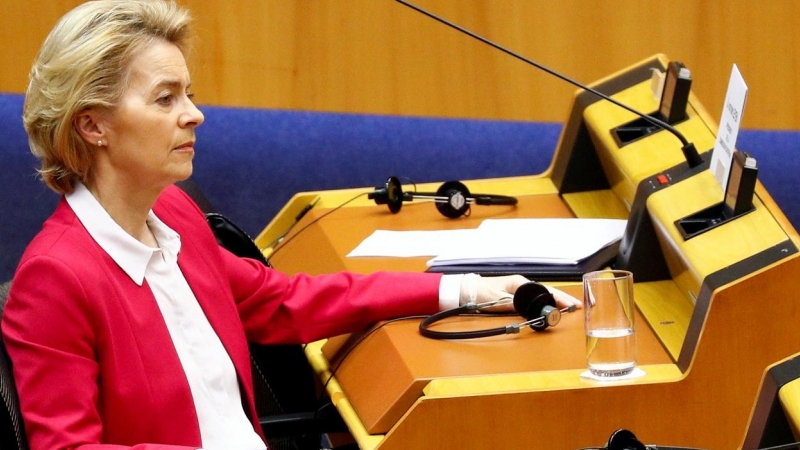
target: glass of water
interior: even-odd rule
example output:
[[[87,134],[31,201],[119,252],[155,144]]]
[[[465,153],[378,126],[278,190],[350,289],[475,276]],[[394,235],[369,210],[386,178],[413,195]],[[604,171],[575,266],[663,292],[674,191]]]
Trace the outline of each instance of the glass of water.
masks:
[[[634,316],[633,275],[630,271],[616,270],[603,270],[586,273],[583,277],[586,344],[588,366],[590,373],[598,377],[617,377],[630,374],[634,370],[636,363],[636,349]]]

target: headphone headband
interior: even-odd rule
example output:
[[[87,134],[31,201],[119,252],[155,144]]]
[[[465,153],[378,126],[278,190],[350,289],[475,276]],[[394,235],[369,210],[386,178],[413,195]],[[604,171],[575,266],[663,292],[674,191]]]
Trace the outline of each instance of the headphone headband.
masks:
[[[396,213],[401,210],[403,201],[411,201],[415,199],[430,199],[434,201],[439,212],[449,218],[456,218],[465,214],[469,211],[471,203],[482,205],[516,205],[518,201],[516,197],[490,194],[471,194],[466,186],[458,181],[448,181],[442,184],[435,193],[421,192],[403,192],[399,178],[395,176],[390,176],[383,187],[377,187],[373,192],[368,194],[368,198],[374,200],[376,204],[386,204],[392,213]]]

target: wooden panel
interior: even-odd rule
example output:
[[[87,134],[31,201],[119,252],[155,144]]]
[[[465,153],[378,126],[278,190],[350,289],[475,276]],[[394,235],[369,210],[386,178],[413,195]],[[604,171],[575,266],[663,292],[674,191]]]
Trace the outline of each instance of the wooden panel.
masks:
[[[641,283],[635,283],[635,299],[637,307],[675,361],[677,361],[689,328],[689,323],[694,307],[694,303],[690,297],[680,290],[677,284],[671,280]]]
[[[33,0],[29,1],[0,1],[0,60],[2,60],[2,70],[0,70],[0,92],[24,93],[27,87],[29,71],[39,49],[47,35],[62,15],[84,1],[78,0]]]
[[[573,87],[512,58],[464,36],[393,1],[311,0],[178,0],[195,14],[200,37],[193,69],[198,102],[205,104],[332,111],[562,122],[569,110]],[[789,1],[753,2],[745,0],[677,0],[664,7],[663,3],[623,0],[609,4],[604,2],[529,0],[415,0],[421,6],[586,84],[655,53],[664,53],[685,63],[693,72],[695,92],[704,100],[715,118],[719,118],[732,63],[738,64],[751,90],[743,123],[745,128],[800,129],[800,83],[796,74],[800,46],[794,45],[800,35],[800,3]],[[0,92],[23,92],[31,63],[42,40],[60,15],[81,1],[75,0],[0,1],[0,54],[5,65],[0,73]]]

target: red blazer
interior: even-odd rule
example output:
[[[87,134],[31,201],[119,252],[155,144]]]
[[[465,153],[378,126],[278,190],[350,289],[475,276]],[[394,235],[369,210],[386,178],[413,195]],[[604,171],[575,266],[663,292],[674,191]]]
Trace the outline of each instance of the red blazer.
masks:
[[[110,444],[146,449],[197,448],[202,444],[190,389],[158,306],[147,283],[139,288],[93,240],[64,199],[26,250],[16,272],[2,322],[2,332],[12,363],[31,449],[90,448],[120,448]],[[367,276],[345,273],[315,277],[300,275],[289,277],[252,260],[238,258],[218,246],[199,209],[181,190],[170,186],[154,205],[154,213],[183,238],[178,262],[188,282],[232,360],[238,375],[245,410],[260,434],[254,404],[247,340],[264,343],[301,343],[361,329],[378,320],[414,314],[429,314],[437,311],[439,275],[425,274],[380,273]]]

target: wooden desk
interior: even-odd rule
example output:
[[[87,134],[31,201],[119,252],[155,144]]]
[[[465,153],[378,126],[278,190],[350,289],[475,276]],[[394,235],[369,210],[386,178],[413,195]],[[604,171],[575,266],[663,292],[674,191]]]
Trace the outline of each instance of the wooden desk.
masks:
[[[675,221],[721,201],[723,193],[708,170],[687,170],[671,137],[662,131],[621,148],[606,138],[611,127],[626,123],[612,105],[594,103],[578,93],[575,109],[566,123],[552,165],[545,174],[507,179],[465,181],[471,191],[522,196],[519,207],[474,207],[471,217],[451,221],[438,215],[431,204],[407,204],[397,216],[361,197],[327,216],[325,212],[372,188],[298,194],[256,240],[263,248],[313,197],[321,200],[294,230],[311,225],[271,258],[276,267],[286,272],[324,273],[341,270],[368,272],[385,269],[424,270],[424,258],[396,259],[349,259],[343,256],[375,229],[432,229],[475,226],[487,217],[629,217],[629,224],[620,253],[634,272],[640,364],[646,374],[643,378],[613,382],[590,382],[578,376],[584,370],[581,316],[568,314],[561,325],[549,331],[467,342],[432,341],[415,333],[415,322],[391,323],[368,337],[345,358],[327,389],[362,449],[437,448],[577,448],[602,445],[616,428],[630,428],[642,441],[714,449],[735,449],[742,441],[761,378],[768,365],[800,351],[800,335],[797,331],[800,238],[761,184],[757,184],[754,212],[686,240],[676,230]],[[651,65],[665,65],[661,56],[597,83],[597,87],[627,98],[642,110],[655,110],[656,103],[644,87]],[[716,125],[692,96],[690,117],[681,127],[692,142],[713,143]],[[324,380],[330,376],[329,361],[335,361],[341,338],[308,345],[307,354]],[[466,318],[458,326],[484,327],[504,319]],[[650,266],[663,265],[665,274],[651,276]],[[670,182],[660,185],[657,175],[666,175]],[[579,288],[573,284],[559,286],[570,291]],[[628,250],[645,258],[627,258]],[[436,190],[434,184],[419,190]]]

